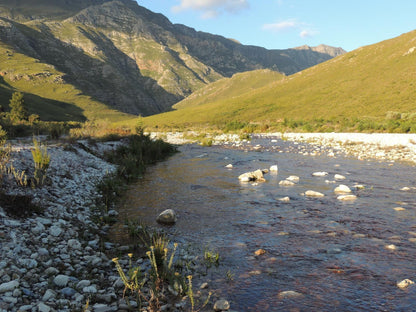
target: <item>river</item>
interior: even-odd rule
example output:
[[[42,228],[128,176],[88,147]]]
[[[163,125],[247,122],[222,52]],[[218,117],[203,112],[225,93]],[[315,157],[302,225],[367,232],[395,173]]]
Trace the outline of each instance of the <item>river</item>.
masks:
[[[249,147],[234,149],[223,147],[203,147],[195,145],[182,145],[179,153],[166,161],[151,167],[143,178],[126,194],[126,204],[120,210],[120,219],[141,220],[148,225],[159,227],[154,219],[161,211],[170,208],[178,212],[178,221],[175,226],[164,229],[175,237],[180,244],[193,246],[197,249],[219,251],[221,264],[206,277],[217,298],[226,298],[231,304],[231,309],[237,311],[416,311],[416,285],[401,290],[396,283],[407,278],[416,281],[416,212],[415,167],[409,164],[362,160],[344,156],[328,157],[325,152],[318,156],[303,155],[308,146],[279,140],[255,138],[250,146],[260,145],[257,151]],[[265,183],[240,183],[238,177],[241,173],[266,168],[278,164],[278,173],[267,173]],[[333,189],[341,183],[350,187],[358,199],[346,202],[338,200]],[[294,174],[300,178],[296,186],[281,187],[278,182]],[[310,198],[303,195],[308,189],[326,194],[321,198]],[[329,172],[325,177],[312,176],[313,172]],[[344,181],[334,181],[335,173],[346,177]],[[255,256],[257,249],[264,249],[266,254]],[[291,199],[288,203],[278,200],[287,196]],[[225,168],[232,163],[233,169]],[[355,188],[359,184],[365,188]],[[403,187],[411,188],[404,192]]]

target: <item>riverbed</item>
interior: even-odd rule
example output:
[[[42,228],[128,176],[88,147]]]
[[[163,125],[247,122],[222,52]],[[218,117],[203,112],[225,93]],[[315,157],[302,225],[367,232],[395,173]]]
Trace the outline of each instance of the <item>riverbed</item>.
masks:
[[[149,168],[146,174],[127,194],[124,206],[120,208],[120,219],[139,220],[151,226],[163,228],[183,247],[198,251],[210,250],[220,253],[220,267],[211,269],[205,279],[217,298],[226,298],[231,304],[231,309],[237,311],[411,311],[415,309],[416,286],[399,289],[396,284],[405,279],[416,280],[416,197],[415,166],[408,163],[374,160],[362,160],[339,153],[271,137],[258,137],[249,142],[235,146],[226,145],[203,147],[194,144],[180,146],[180,152],[166,161]],[[278,171],[265,174],[266,182],[240,183],[237,176],[245,172],[267,168],[278,165]],[[155,222],[157,214],[168,208],[177,211],[178,221],[173,227],[163,227]],[[333,190],[341,184],[348,186],[357,199],[342,202]],[[283,186],[279,183],[290,176],[297,176],[300,180],[291,186]],[[309,197],[304,194],[309,190],[322,193],[324,197]],[[312,175],[317,172],[323,173],[318,176]]]

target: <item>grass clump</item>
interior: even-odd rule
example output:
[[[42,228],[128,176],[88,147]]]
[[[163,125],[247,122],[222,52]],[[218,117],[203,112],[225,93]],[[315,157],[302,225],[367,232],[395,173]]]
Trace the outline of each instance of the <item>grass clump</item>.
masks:
[[[48,154],[46,146],[42,145],[34,138],[33,141],[34,147],[32,150],[32,155],[34,163],[34,180],[35,186],[40,186],[44,185],[47,176],[46,174],[49,167],[50,159],[50,155]]]

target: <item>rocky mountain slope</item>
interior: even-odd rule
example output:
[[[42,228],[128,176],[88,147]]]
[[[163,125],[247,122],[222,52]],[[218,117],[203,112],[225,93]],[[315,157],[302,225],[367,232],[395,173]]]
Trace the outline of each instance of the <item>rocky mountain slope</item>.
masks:
[[[62,73],[62,78],[58,83],[51,85],[50,90],[59,88],[61,84],[70,84],[81,93],[114,109],[131,114],[150,115],[170,110],[171,106],[202,87],[210,83],[239,72],[267,68],[287,74],[292,74],[346,52],[341,49],[328,47],[322,49],[306,47],[283,50],[268,50],[260,47],[246,46],[220,36],[199,32],[183,25],[172,24],[164,15],[153,13],[131,0],[89,0],[85,1],[47,0],[0,0],[0,43],[9,51],[23,54]],[[13,79],[4,74],[5,81],[13,87],[14,79],[21,79],[26,73],[24,68],[11,68],[6,64],[0,63],[2,70],[8,73],[13,72]],[[46,73],[35,73],[40,77]]]

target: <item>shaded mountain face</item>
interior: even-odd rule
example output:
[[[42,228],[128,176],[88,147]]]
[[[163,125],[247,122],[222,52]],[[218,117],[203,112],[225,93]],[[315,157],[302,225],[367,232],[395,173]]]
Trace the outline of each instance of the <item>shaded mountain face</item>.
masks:
[[[88,95],[120,111],[134,114],[150,115],[170,110],[174,104],[205,85],[236,73],[258,69],[268,68],[288,75],[327,60],[346,51],[325,46],[324,49],[305,47],[283,50],[270,50],[253,46],[246,46],[220,36],[199,32],[183,25],[172,24],[167,18],[160,14],[156,14],[140,6],[132,0],[0,0],[0,42],[15,50],[52,66],[65,74],[63,79]]]

